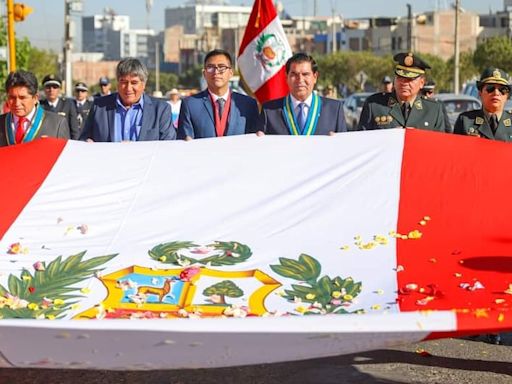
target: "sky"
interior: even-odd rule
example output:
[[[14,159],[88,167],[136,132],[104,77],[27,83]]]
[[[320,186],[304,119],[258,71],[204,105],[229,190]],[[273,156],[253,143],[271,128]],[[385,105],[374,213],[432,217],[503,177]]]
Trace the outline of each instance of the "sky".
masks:
[[[64,8],[65,0],[17,0],[35,9],[25,21],[16,23],[16,37],[21,38],[26,37],[31,41],[32,45],[42,49],[51,49],[56,52],[60,52],[63,46],[64,26]],[[405,16],[407,12],[406,3],[411,4],[413,13],[418,13],[449,7],[455,0],[317,0],[317,15],[331,15],[333,7],[336,14],[341,15],[345,18],[350,18],[376,16]],[[153,6],[148,19],[146,12],[146,0],[82,0],[83,11],[73,16],[77,31],[77,38],[80,39],[80,17],[102,14],[104,7],[111,7],[117,14],[130,16],[130,24],[133,29],[145,28],[148,24],[157,31],[164,30],[164,9],[178,6],[184,4],[186,0],[153,0]],[[491,10],[498,11],[504,8],[504,0],[460,0],[461,6],[465,9],[480,13],[487,13]],[[293,16],[313,15],[315,0],[282,0],[285,10]],[[253,5],[253,0],[232,0],[227,2],[232,5]],[[6,11],[5,0],[0,0],[1,9],[0,15],[5,15]],[[77,41],[77,46],[82,45]]]

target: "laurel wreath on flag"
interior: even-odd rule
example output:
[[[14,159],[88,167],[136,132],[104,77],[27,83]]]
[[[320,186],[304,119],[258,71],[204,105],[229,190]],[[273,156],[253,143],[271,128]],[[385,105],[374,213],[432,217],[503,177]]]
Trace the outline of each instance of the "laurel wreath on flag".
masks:
[[[78,302],[73,300],[85,295],[86,289],[77,287],[78,284],[96,275],[101,271],[98,267],[113,259],[117,254],[107,255],[84,260],[85,250],[75,255],[70,256],[63,261],[60,255],[46,266],[40,262],[33,274],[24,267],[19,277],[11,274],[8,279],[8,287],[0,286],[0,317],[5,319],[16,318],[56,319],[60,318]]]
[[[297,260],[285,258],[279,258],[279,265],[269,265],[273,271],[282,276],[301,282],[303,284],[292,284],[290,289],[285,289],[283,297],[291,302],[309,303],[309,307],[303,307],[303,314],[307,315],[316,314],[343,314],[350,313],[344,308],[352,303],[353,299],[361,292],[362,286],[362,282],[354,282],[350,276],[344,279],[338,276],[333,278],[326,275],[320,278],[321,268],[321,264],[314,258],[305,254],[301,254]]]
[[[263,33],[258,39],[256,45],[256,50],[260,55],[260,59],[264,61],[264,65],[271,67],[278,66],[282,63],[284,56],[284,52],[275,52],[273,47],[265,47],[265,43],[269,40],[276,37],[276,35],[268,33],[268,34]],[[275,61],[275,55],[280,54],[280,57]],[[274,57],[268,57],[270,53]],[[262,59],[264,55],[268,59]],[[267,53],[265,50],[268,48]]]
[[[237,242],[225,242],[217,241],[205,247],[212,252],[216,252],[216,254],[203,258],[196,258],[182,254],[184,250],[189,250],[193,253],[196,249],[200,251],[199,245],[189,241],[175,241],[157,245],[148,251],[149,256],[155,260],[165,264],[171,264],[179,266],[187,266],[195,264],[199,264],[211,266],[224,266],[235,265],[244,262],[252,256],[252,251],[248,246]]]

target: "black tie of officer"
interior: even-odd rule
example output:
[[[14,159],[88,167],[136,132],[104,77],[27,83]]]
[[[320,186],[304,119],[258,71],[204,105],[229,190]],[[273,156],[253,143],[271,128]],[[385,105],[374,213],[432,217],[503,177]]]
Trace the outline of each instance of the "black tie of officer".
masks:
[[[490,116],[489,123],[490,127],[493,133],[494,134],[495,134],[498,127],[498,120],[497,115],[493,114]]]
[[[402,111],[404,118],[404,119],[406,122],[408,118],[410,113],[411,107],[409,103],[408,102],[404,102],[402,105]]]

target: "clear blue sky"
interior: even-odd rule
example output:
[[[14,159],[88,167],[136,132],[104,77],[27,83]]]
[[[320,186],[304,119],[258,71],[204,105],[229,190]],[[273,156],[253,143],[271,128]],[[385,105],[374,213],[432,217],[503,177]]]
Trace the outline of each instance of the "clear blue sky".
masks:
[[[64,0],[18,0],[34,8],[34,12],[24,22],[16,23],[16,33],[18,37],[28,37],[32,44],[40,48],[60,51],[62,47],[64,24],[63,16],[64,12]],[[406,4],[411,3],[414,14],[448,6],[455,0],[317,0],[319,15],[330,15],[334,4],[337,14],[342,14],[345,18],[356,17],[381,16],[403,16],[407,13]],[[106,6],[111,7],[117,14],[130,16],[131,28],[145,28],[147,24],[146,0],[83,0],[83,11],[81,15],[88,16],[101,13]],[[164,8],[182,5],[186,0],[153,0],[153,7],[149,19],[150,26],[157,31],[164,28]],[[462,7],[479,13],[487,13],[491,10],[495,11],[503,9],[503,0],[461,0]],[[314,11],[314,0],[281,0],[285,8],[293,16],[312,15]],[[230,5],[253,5],[253,0],[230,0]],[[79,14],[74,17],[77,28],[81,27]],[[3,0],[0,4],[5,8],[5,3]],[[0,14],[6,14],[4,8]],[[79,37],[81,32],[77,31]]]

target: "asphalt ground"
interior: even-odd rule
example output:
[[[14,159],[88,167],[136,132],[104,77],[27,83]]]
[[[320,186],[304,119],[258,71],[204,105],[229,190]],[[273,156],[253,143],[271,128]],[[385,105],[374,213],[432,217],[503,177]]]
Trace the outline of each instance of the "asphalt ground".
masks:
[[[75,370],[22,369],[12,368],[0,370],[0,384],[97,384],[124,383],[128,384],[143,383],[159,384],[218,383],[241,383],[245,384],[260,383],[298,384],[319,383],[323,384],[338,383],[349,383],[366,384],[385,383],[460,384],[464,383],[493,384],[512,384],[512,333],[503,336],[504,345],[492,345],[483,341],[484,336],[473,339],[445,339],[406,345],[394,348],[334,357],[295,362],[213,369],[141,371],[97,371]]]

